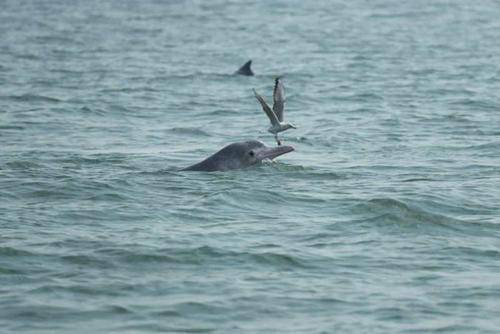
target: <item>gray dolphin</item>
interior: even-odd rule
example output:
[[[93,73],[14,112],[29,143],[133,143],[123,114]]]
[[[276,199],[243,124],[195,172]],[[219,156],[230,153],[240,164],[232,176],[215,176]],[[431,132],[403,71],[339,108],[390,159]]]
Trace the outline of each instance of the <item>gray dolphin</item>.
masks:
[[[198,163],[183,169],[183,171],[223,171],[244,168],[261,163],[265,159],[273,159],[279,156],[294,150],[293,146],[288,146],[268,147],[261,142],[256,140],[251,140],[249,141],[233,143],[226,146],[206,159]]]
[[[253,76],[254,74],[251,68],[252,60],[249,60],[234,73],[237,74],[247,76]]]

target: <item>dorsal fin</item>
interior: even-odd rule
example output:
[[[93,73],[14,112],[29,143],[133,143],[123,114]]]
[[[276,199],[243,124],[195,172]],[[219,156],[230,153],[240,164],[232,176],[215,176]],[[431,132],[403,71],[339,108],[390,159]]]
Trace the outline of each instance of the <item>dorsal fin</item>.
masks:
[[[253,76],[254,74],[251,68],[252,60],[249,60],[234,73],[236,74],[248,76]]]

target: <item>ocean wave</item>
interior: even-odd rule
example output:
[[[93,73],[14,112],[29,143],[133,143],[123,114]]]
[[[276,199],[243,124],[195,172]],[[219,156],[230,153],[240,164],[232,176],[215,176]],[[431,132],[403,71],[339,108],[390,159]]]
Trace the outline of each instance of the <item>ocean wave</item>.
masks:
[[[25,94],[19,95],[1,96],[0,99],[6,99],[14,101],[27,102],[43,102],[58,103],[62,102],[62,100],[52,97],[34,94],[30,94],[29,93]]]
[[[217,329],[210,327],[188,326],[183,327],[179,326],[162,325],[155,322],[151,322],[149,323],[138,324],[130,325],[118,325],[117,327],[113,327],[113,331],[123,332],[128,333],[147,333],[151,332],[172,333],[208,333],[213,332]]]
[[[25,274],[22,271],[10,268],[0,267],[0,275],[20,275]]]
[[[281,162],[276,166],[278,170],[288,172],[287,177],[302,177],[306,176],[312,180],[321,181],[326,181],[347,179],[348,175],[344,173],[336,172],[321,168],[314,168],[305,166],[297,165],[292,165],[285,163]]]
[[[61,306],[57,306],[45,304],[37,305],[24,305],[12,306],[7,309],[3,315],[10,318],[14,318],[20,320],[44,321],[48,321],[56,317],[67,315],[71,313],[75,314],[76,310]]]
[[[92,165],[104,163],[111,163],[115,164],[118,163],[122,163],[126,161],[130,158],[130,155],[119,153],[97,153],[93,154],[86,155],[80,154],[69,154],[64,156],[60,158],[55,159],[56,162],[63,163],[86,164]]]
[[[83,198],[86,200],[95,201],[101,201],[106,202],[104,201],[115,202],[121,202],[129,199],[133,199],[133,197],[127,196],[120,192],[113,192],[115,193],[105,192],[107,193],[93,194],[89,196]]]
[[[203,113],[204,116],[211,116],[209,117],[221,116],[225,117],[229,115],[234,113],[235,112],[229,109],[217,109],[215,110]]]
[[[229,262],[244,264],[252,263],[262,265],[285,268],[301,268],[306,267],[306,263],[295,256],[273,252],[264,252],[260,253],[229,250],[207,246],[201,246],[192,248],[169,248],[150,250],[133,249],[133,247],[123,248],[110,248],[100,249],[95,251],[95,256],[103,256],[114,261],[130,264],[136,264],[145,265],[155,263],[171,263],[191,265],[195,264],[220,263],[225,265]],[[83,257],[82,262],[88,259]]]
[[[450,252],[456,253],[457,256],[474,257],[478,261],[488,261],[500,258],[500,250],[491,248],[487,249],[483,249],[476,247],[458,246],[460,247],[448,247],[443,250]]]
[[[475,145],[471,145],[464,148],[466,149],[470,149],[476,151],[486,151],[498,155],[500,151],[499,149],[500,147],[500,141],[491,141],[493,142],[483,144]]]
[[[140,92],[138,93],[147,92],[160,92],[160,90],[155,89],[149,86],[140,86],[136,87],[132,87],[134,88],[129,87],[117,88],[108,88],[102,89],[98,92],[106,94],[111,93],[131,93]]]
[[[439,226],[454,231],[460,231],[459,226],[466,224],[463,221],[443,215],[429,212],[415,205],[410,205],[400,200],[389,198],[374,198],[360,204],[356,204],[353,211],[359,214],[371,216],[359,219],[358,222],[362,223],[395,224],[410,226],[429,225]]]
[[[82,265],[90,267],[108,268],[112,266],[110,262],[105,260],[101,257],[83,254],[79,254],[81,255],[65,255],[60,257],[61,260],[70,264],[78,265]]]
[[[23,130],[27,127],[22,126],[10,125],[0,125],[0,130]]]
[[[296,268],[303,268],[307,267],[306,263],[294,256],[284,254],[269,252],[253,254],[249,255],[255,262],[272,266]]]
[[[84,106],[80,108],[80,111],[85,114],[103,115],[105,114],[105,111],[101,109],[97,109],[91,108],[87,106]]]
[[[42,166],[42,165],[38,163],[28,160],[23,160],[25,159],[21,160],[16,160],[5,163],[5,167],[9,169],[16,170],[33,170],[33,169],[37,170],[43,167]]]
[[[23,250],[18,249],[11,247],[7,247],[3,246],[5,247],[0,247],[0,256],[12,257],[29,256],[33,256],[34,254],[30,252]]]
[[[469,108],[477,109],[487,111],[496,111],[499,109],[499,105],[492,101],[467,98],[463,99],[449,103],[453,106],[461,106]]]
[[[31,289],[29,293],[43,295],[49,294],[54,295],[68,294],[71,295],[96,296],[101,296],[114,297],[124,295],[123,290],[127,290],[131,288],[129,285],[120,284],[116,284],[113,289],[107,285],[91,284],[93,285],[81,284],[74,284],[70,285],[62,284],[46,283],[41,286]],[[111,305],[106,307],[106,312],[122,314],[127,313],[132,313],[127,307]]]
[[[170,263],[183,262],[174,256],[166,254],[165,253],[156,251],[145,252],[144,250],[130,250],[123,248],[106,248],[104,249],[100,249],[95,253],[100,256],[105,256],[114,260],[118,260],[119,262],[135,264],[134,263],[140,264],[155,263]]]
[[[373,102],[382,101],[384,100],[383,96],[379,95],[375,93],[370,93],[366,92],[364,93],[356,93],[345,95],[340,95],[332,96],[329,98],[333,101],[338,102],[369,102],[367,101]],[[360,66],[360,64],[355,64],[352,66]],[[328,91],[323,92],[327,94]]]
[[[197,128],[187,127],[176,127],[169,129],[169,131],[177,134],[189,136],[198,136],[208,137],[212,136],[208,133],[202,130]]]

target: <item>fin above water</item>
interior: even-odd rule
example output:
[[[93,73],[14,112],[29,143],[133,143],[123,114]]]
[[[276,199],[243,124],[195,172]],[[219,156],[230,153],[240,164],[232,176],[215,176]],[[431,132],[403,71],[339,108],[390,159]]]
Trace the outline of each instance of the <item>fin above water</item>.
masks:
[[[248,76],[253,76],[254,74],[251,68],[252,60],[249,60],[234,73],[236,74]]]

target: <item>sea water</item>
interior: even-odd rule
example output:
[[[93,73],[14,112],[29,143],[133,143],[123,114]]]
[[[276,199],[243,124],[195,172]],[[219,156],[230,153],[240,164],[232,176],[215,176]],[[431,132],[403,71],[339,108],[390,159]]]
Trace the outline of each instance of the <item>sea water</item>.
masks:
[[[164,332],[247,333],[498,333],[500,326],[500,7],[497,1],[153,1],[1,1],[0,18],[0,331],[6,333],[136,333]],[[270,123],[253,96],[253,87],[271,103],[274,77],[282,75],[286,91],[285,118],[299,127],[281,134],[284,144],[293,145],[296,151],[247,170],[208,173],[179,171],[233,142],[256,138],[273,147],[274,137],[266,131]],[[252,58],[255,77],[234,76],[233,71]]]

